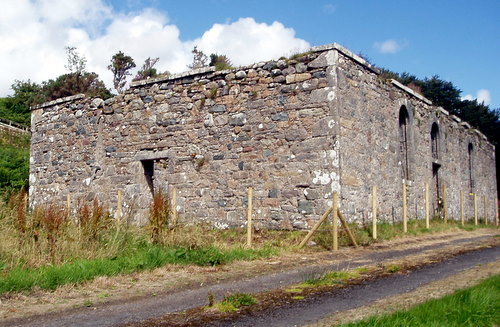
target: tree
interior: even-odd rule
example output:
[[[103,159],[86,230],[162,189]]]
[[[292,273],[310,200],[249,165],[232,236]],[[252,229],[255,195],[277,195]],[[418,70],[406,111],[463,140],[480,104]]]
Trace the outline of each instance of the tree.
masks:
[[[126,77],[131,75],[130,70],[131,69],[137,66],[132,58],[132,57],[126,55],[120,51],[114,55],[111,60],[111,64],[107,67],[113,74],[113,83],[114,87],[118,93],[123,93],[126,82]]]
[[[157,71],[154,67],[159,60],[159,58],[153,58],[148,57],[141,68],[137,73],[133,80],[135,81],[157,77],[159,75]]]
[[[213,53],[211,54],[210,55],[210,61],[209,66],[214,66],[217,71],[221,70],[230,69],[232,68],[232,64],[229,58],[225,55],[220,55]]]
[[[84,93],[88,96],[93,97],[98,97],[106,99],[112,96],[111,92],[106,87],[104,83],[95,72],[86,72],[86,58],[78,54],[75,47],[66,47],[67,53],[67,65],[64,67],[69,70],[69,73],[61,75],[54,80],[52,79],[42,83],[42,88],[41,92],[43,95],[44,101],[50,101],[58,98]]]
[[[99,79],[98,73],[90,72],[84,72],[80,74],[76,73],[62,74],[54,80],[49,80],[42,83],[42,92],[46,102],[60,98],[83,93],[90,97],[99,97],[105,99],[110,98],[112,95],[109,89],[107,89],[103,81]]]
[[[208,57],[200,50],[198,50],[197,46],[195,46],[192,51],[193,56],[193,60],[192,64],[187,66],[190,69],[196,69],[204,67],[207,67]]]
[[[87,61],[85,57],[80,55],[76,50],[76,47],[72,47],[66,46],[68,47],[65,47],[67,54],[67,63],[64,67],[71,73],[76,73],[80,74],[84,72],[86,69],[86,63]]]

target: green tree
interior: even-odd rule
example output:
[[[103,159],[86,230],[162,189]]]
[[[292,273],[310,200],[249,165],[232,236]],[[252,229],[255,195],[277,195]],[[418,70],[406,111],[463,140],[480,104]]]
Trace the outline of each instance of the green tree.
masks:
[[[123,93],[126,83],[126,77],[131,75],[130,70],[136,66],[136,65],[132,57],[126,55],[120,51],[114,55],[111,60],[111,64],[107,67],[113,74],[113,83],[114,87],[118,93]]]
[[[217,71],[221,70],[230,69],[232,68],[232,64],[229,58],[225,55],[220,55],[213,53],[211,54],[210,55],[210,59],[209,66],[214,66]]]
[[[157,71],[154,67],[159,60],[159,58],[153,58],[148,57],[141,68],[137,73],[133,80],[135,81],[157,77],[159,75]]]
[[[42,92],[44,101],[50,101],[59,98],[73,95],[83,93],[91,97],[98,97],[106,99],[112,96],[111,92],[99,78],[98,74],[86,71],[86,58],[78,54],[75,47],[66,47],[67,53],[67,63],[65,66],[69,71],[69,73],[61,75],[54,80],[51,79],[42,83]]]

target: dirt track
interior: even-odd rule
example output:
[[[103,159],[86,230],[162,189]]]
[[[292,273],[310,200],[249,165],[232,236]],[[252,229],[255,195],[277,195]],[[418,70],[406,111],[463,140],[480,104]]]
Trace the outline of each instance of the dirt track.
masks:
[[[145,274],[137,275],[134,284],[142,285],[142,295],[152,290],[158,293],[153,295],[130,298],[134,286],[121,297],[117,296],[109,302],[96,305],[90,308],[80,306],[76,308],[58,312],[27,317],[30,312],[29,307],[24,311],[23,318],[16,318],[16,312],[10,316],[14,319],[3,320],[0,326],[109,326],[140,321],[199,306],[206,305],[208,292],[213,292],[219,300],[226,293],[239,292],[256,293],[300,282],[307,278],[320,275],[326,271],[352,268],[360,266],[381,264],[396,260],[405,261],[430,261],[437,256],[466,249],[470,250],[492,242],[498,245],[497,230],[480,230],[472,232],[458,232],[428,235],[417,238],[413,237],[382,243],[372,247],[357,249],[344,249],[336,253],[302,253],[250,263],[234,264],[222,267],[217,270],[207,270],[191,271],[189,283],[164,285],[162,293],[154,282],[154,288],[146,289],[142,279],[147,279]],[[9,318],[8,308],[20,304],[21,297],[11,299],[3,299],[0,307],[5,318]],[[24,303],[34,300],[28,296]],[[171,274],[180,276],[178,271]],[[86,290],[84,285],[81,289]]]

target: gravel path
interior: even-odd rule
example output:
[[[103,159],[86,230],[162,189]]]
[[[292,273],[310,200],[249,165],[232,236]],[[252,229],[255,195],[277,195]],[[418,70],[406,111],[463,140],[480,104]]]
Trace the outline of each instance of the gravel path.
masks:
[[[373,301],[386,297],[409,292],[423,285],[455,274],[479,264],[485,264],[493,261],[500,260],[500,247],[494,247],[463,254],[436,264],[433,264],[406,274],[397,274],[365,283],[344,288],[331,293],[324,293],[319,296],[302,301],[294,302],[287,306],[275,311],[262,312],[257,315],[245,316],[230,322],[216,323],[209,326],[236,326],[240,327],[251,326],[285,327],[311,324],[326,316],[339,311],[344,311],[365,305]]]

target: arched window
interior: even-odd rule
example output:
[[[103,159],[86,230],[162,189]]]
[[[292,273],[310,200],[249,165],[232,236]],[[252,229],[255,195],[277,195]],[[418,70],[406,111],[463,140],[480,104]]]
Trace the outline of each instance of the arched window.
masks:
[[[408,112],[405,106],[401,106],[399,112],[399,122],[400,150],[400,154],[402,170],[402,176],[405,180],[409,180],[409,125],[410,121]]]
[[[468,145],[468,169],[469,181],[469,185],[470,193],[473,193],[474,191],[474,185],[473,166],[473,151],[474,151],[472,142],[471,144],[470,142]]]
[[[431,129],[431,144],[432,156],[433,160],[438,160],[439,158],[439,136],[440,138],[439,132],[439,128],[437,124],[438,123],[433,123]]]

